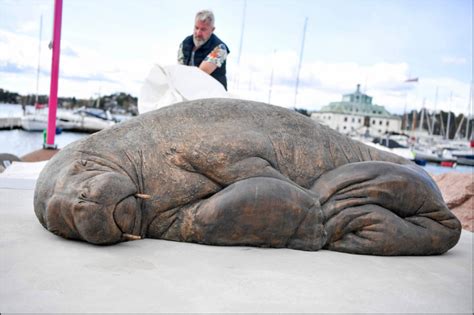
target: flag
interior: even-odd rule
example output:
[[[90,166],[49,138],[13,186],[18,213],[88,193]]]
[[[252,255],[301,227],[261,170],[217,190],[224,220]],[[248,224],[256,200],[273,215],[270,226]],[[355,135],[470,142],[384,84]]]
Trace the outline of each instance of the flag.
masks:
[[[418,77],[414,78],[409,78],[403,82],[409,83],[407,82],[418,82],[419,81]]]

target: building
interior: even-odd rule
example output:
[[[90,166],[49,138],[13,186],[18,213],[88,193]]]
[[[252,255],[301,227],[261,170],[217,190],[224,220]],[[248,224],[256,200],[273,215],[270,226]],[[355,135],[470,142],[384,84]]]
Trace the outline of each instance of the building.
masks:
[[[332,102],[328,105],[323,107],[319,112],[315,112],[311,114],[311,118],[336,130],[344,134],[356,135],[367,134],[374,136],[378,136],[388,132],[400,132],[402,119],[400,117],[390,114],[383,106],[372,104],[372,97],[360,92],[360,84],[358,84],[355,92],[343,95],[342,100],[338,102]]]

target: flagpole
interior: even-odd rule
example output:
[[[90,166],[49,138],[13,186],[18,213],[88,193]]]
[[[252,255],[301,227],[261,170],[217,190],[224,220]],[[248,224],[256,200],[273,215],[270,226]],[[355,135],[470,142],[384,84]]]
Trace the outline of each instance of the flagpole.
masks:
[[[55,0],[54,17],[54,23],[52,47],[52,61],[51,80],[49,102],[48,124],[46,142],[44,145],[44,148],[49,149],[56,149],[57,147],[54,142],[56,127],[57,96],[58,92],[59,61],[60,57],[60,43],[61,31],[62,9],[62,0]]]

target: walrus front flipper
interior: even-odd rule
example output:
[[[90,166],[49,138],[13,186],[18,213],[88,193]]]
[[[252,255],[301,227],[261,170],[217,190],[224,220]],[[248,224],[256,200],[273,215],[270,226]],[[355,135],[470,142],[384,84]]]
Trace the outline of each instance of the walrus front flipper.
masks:
[[[428,255],[444,253],[455,245],[460,238],[461,224],[444,203],[441,193],[429,175],[415,165],[402,165],[386,162],[361,162],[347,164],[322,175],[316,182],[311,189],[320,195],[320,201],[326,220],[325,227],[328,234],[328,240],[325,248],[332,250],[360,254],[389,255]]]
[[[267,247],[285,247],[304,250],[319,250],[326,242],[326,234],[324,230],[322,212],[317,199],[305,190],[285,181],[272,178],[256,177],[239,181],[227,187],[209,198],[183,210],[182,221],[179,225],[180,240],[215,245],[243,245]]]

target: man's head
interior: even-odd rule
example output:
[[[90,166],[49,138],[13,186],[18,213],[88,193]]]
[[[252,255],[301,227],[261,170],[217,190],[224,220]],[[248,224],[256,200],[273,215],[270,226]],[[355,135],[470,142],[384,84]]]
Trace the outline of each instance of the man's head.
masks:
[[[212,34],[215,28],[214,25],[214,21],[215,21],[213,12],[208,10],[202,10],[197,13],[195,19],[195,24],[193,34],[193,38],[194,44],[197,48],[201,46],[208,41]]]

